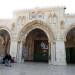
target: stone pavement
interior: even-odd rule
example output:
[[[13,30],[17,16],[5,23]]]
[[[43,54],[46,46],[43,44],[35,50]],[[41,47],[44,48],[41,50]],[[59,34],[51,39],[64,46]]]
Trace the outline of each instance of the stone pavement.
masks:
[[[0,64],[0,75],[75,75],[75,65],[63,66],[56,66],[50,65],[46,63],[34,63],[30,62],[26,62],[23,64],[12,64],[12,67],[7,67],[3,65]]]

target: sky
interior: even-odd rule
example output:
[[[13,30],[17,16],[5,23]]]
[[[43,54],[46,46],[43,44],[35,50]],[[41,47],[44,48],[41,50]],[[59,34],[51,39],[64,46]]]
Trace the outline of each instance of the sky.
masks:
[[[59,6],[65,6],[66,8],[65,12],[71,14],[75,14],[75,0],[0,0],[0,19],[9,19],[13,18],[13,12],[17,10],[28,9],[32,9],[38,7],[44,8],[45,7],[49,7],[47,8],[54,6],[52,7]]]

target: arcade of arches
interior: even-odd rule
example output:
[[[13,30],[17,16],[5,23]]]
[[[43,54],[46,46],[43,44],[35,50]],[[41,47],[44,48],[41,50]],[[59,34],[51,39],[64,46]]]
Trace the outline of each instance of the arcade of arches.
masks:
[[[58,64],[62,65],[63,63],[66,64],[70,64],[74,63],[75,65],[75,53],[74,49],[75,51],[75,47],[74,43],[75,45],[74,39],[75,41],[74,37],[75,38],[74,34],[75,32],[75,28],[71,29],[67,34],[66,38],[66,42],[62,41],[53,41],[49,42],[49,40],[47,34],[42,30],[38,28],[34,28],[36,29],[32,29],[27,35],[26,38],[23,39],[21,43],[21,41],[18,42],[18,50],[19,48],[18,52],[19,51],[17,55],[18,58],[16,59],[20,59],[17,61],[24,61],[22,62],[31,61],[36,62],[34,61],[39,62],[47,62],[51,64],[60,65]],[[60,59],[59,57],[60,55]],[[65,57],[62,57],[63,56]]]
[[[0,20],[0,57],[3,57],[6,53],[10,53],[12,57],[14,57],[17,62],[19,63],[28,61],[37,62],[46,62],[50,64],[57,65],[75,64],[75,15],[69,15],[65,14],[65,8],[63,7],[52,7],[48,8],[38,8],[26,10],[23,10],[14,12],[14,18],[13,18],[10,20]]]
[[[49,41],[47,34],[42,30],[38,28],[36,28],[32,30],[27,34],[26,38],[22,41],[22,44],[20,44],[21,48],[21,52],[20,56],[22,60],[23,58],[24,63],[26,61],[31,61],[35,62],[33,61],[40,62],[52,62],[52,63],[56,61],[57,60],[60,61],[60,60],[63,61],[60,59],[58,60],[57,58],[58,56],[56,55],[56,51],[58,51],[57,47],[56,47],[57,45],[55,44],[59,42],[52,42],[54,43],[50,42]],[[67,34],[65,44],[64,48],[65,46],[65,49],[66,56],[65,60],[67,64],[75,64],[75,28],[72,28]],[[10,38],[11,40],[9,32],[7,30],[1,29],[0,30],[0,56],[4,56],[6,53],[10,53],[11,52],[10,49]],[[20,46],[19,49],[20,51]]]
[[[56,60],[57,58],[57,57],[56,53],[53,53],[53,52],[55,49],[55,45],[56,43],[49,42],[49,40],[47,34],[42,30],[38,28],[34,28],[36,29],[31,30],[26,37],[22,42],[22,45],[21,52],[22,50],[21,57],[23,60],[24,61],[31,61],[35,62],[33,61],[40,62],[49,62],[49,60],[52,62]],[[66,38],[65,45],[66,58],[65,59],[67,64],[75,64],[75,28],[72,28],[67,34]],[[5,55],[6,53],[10,53],[10,35],[8,31],[4,29],[0,29],[0,55],[1,57]]]

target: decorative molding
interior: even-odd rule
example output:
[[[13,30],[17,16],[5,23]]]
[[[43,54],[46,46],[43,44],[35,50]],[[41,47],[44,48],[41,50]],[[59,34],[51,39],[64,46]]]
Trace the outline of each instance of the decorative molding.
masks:
[[[49,23],[52,24],[57,24],[58,19],[56,14],[55,13],[51,13],[48,15]]]
[[[26,20],[26,16],[19,16],[18,19],[18,25],[25,25]]]
[[[48,16],[49,21],[50,25],[52,22],[52,14],[50,12]]]
[[[30,12],[29,14],[29,18],[30,20],[35,19],[44,19],[45,14],[40,11],[38,12]]]
[[[15,23],[13,23],[12,26],[12,30],[16,29],[15,28]]]
[[[57,16],[54,12],[53,17],[53,24],[56,24],[57,22]]]

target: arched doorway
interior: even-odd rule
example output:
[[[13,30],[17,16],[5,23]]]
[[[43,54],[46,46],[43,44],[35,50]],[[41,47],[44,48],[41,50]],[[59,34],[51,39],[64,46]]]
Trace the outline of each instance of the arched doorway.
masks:
[[[67,64],[75,64],[75,28],[73,28],[67,33],[65,45],[66,49],[66,58]]]
[[[24,60],[24,61],[28,60],[26,61],[35,61],[44,62],[48,62],[48,57],[49,49],[48,38],[44,31],[40,29],[37,28],[35,29],[31,31],[30,31],[25,40],[23,43],[22,50],[22,57]]]
[[[24,53],[24,51],[26,52],[31,50],[26,50],[24,49],[28,49],[25,47],[29,41],[28,38],[30,39],[35,38],[35,35],[36,37],[38,33],[39,34],[41,38],[43,34],[44,38],[41,39],[37,41],[36,39],[32,39],[37,42],[33,42],[36,43],[36,47],[37,45],[37,44],[45,41],[44,45],[45,44],[48,44],[48,51],[47,55],[48,53],[47,58],[48,58],[47,61],[47,63],[49,59],[49,62],[53,60],[53,53],[52,52],[54,51],[50,51],[53,49],[53,45],[52,44],[55,39],[54,34],[52,30],[49,25],[48,25],[42,21],[37,20],[33,20],[35,21],[32,21],[25,25],[20,31],[18,35],[20,36],[18,36],[18,40],[17,53],[17,60],[19,63],[20,61],[21,63],[23,56],[24,58],[23,53],[25,54],[26,57],[28,53]],[[25,59],[30,60],[32,59],[33,62],[33,60],[36,61],[38,60],[33,57],[34,55],[35,57],[34,53],[37,53],[33,51],[36,51],[33,49],[35,49],[34,46],[35,46],[34,43],[32,47],[34,47],[32,48],[33,50],[32,49],[33,53],[32,52],[29,52],[33,54],[30,54],[31,55],[33,56],[30,58],[28,58],[28,57],[23,60],[27,60]],[[44,41],[42,40],[45,38],[46,38]],[[39,58],[38,62],[40,60]],[[39,39],[39,37],[37,38]],[[31,41],[32,43],[32,40]]]
[[[4,29],[0,29],[0,57],[2,57],[7,53],[9,53],[10,49],[10,35],[8,31]]]

